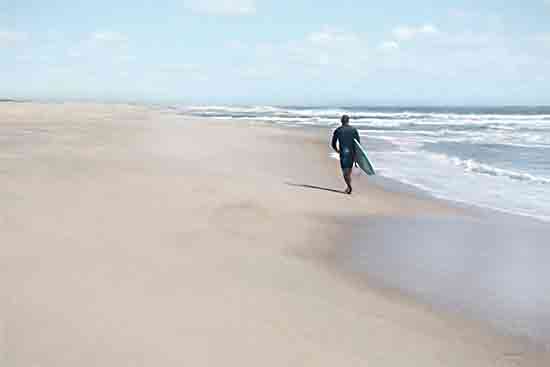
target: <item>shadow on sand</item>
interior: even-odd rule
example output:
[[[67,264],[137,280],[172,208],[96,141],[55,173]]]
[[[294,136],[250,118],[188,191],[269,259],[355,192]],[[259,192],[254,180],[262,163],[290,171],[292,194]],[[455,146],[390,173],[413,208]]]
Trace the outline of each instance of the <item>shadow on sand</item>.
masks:
[[[331,192],[341,194],[346,194],[346,192],[342,190],[338,190],[324,187],[312,185],[304,184],[299,184],[286,182],[287,185],[291,186],[304,188],[309,189],[319,190]]]

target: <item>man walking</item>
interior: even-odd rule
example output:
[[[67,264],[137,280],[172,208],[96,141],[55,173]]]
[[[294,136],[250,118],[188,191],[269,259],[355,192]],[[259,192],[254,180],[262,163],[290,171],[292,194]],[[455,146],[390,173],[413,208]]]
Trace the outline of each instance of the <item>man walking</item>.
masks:
[[[355,162],[355,148],[354,139],[360,142],[360,137],[357,130],[353,127],[349,125],[349,116],[344,114],[341,118],[341,123],[342,125],[335,130],[333,135],[331,145],[334,150],[340,154],[340,162],[344,179],[347,185],[346,194],[352,194],[351,177],[352,169]]]

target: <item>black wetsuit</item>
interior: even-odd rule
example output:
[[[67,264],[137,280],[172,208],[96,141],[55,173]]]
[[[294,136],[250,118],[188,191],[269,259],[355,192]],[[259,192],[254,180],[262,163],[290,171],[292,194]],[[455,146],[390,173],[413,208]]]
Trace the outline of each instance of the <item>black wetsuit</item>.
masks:
[[[334,132],[331,145],[334,150],[338,150],[336,144],[338,141],[339,147],[340,161],[342,169],[351,169],[353,166],[355,158],[355,151],[354,138],[360,142],[360,137],[357,130],[353,127],[348,125],[343,125],[336,129]]]

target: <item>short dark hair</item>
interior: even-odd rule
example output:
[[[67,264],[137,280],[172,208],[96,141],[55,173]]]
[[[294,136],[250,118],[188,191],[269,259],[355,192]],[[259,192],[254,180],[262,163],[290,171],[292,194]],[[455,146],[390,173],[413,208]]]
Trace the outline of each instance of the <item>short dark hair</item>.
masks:
[[[350,119],[351,118],[347,115],[345,114],[343,115],[342,115],[341,119],[341,123],[344,124],[348,124]]]

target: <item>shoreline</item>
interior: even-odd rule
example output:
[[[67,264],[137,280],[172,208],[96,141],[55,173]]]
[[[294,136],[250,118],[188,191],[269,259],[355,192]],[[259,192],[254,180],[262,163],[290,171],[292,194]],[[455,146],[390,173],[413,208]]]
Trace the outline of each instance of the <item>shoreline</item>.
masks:
[[[370,217],[352,219],[354,225],[347,229],[354,234],[350,240],[356,250],[346,256],[338,255],[339,260],[328,261],[361,287],[361,281],[383,292],[396,293],[406,298],[411,297],[426,308],[450,317],[453,315],[461,317],[472,322],[480,322],[487,325],[497,333],[518,338],[527,348],[536,351],[550,351],[550,316],[540,315],[545,319],[533,319],[528,326],[511,325],[515,320],[503,321],[494,316],[492,309],[480,310],[480,305],[461,304],[462,310],[448,299],[444,301],[433,295],[420,293],[412,286],[386,276],[380,276],[389,269],[370,271],[368,261],[361,265],[354,257],[360,256],[361,242],[373,233],[355,229],[374,219]],[[530,244],[543,246],[545,241],[539,239],[550,237],[550,229],[546,228],[548,222],[541,218],[525,214],[511,212],[501,209],[481,206],[473,203],[438,196],[429,191],[410,183],[402,182],[394,178],[376,175],[376,177],[367,177],[368,184],[378,187],[386,193],[402,194],[421,200],[426,200],[442,204],[453,211],[453,221],[458,219],[458,223],[453,223],[453,227],[469,225],[468,231],[476,231],[476,236],[483,239],[480,244],[484,243],[493,230],[482,227],[492,225],[495,231],[500,225],[521,227],[507,232],[513,237],[526,236]],[[418,223],[427,222],[422,231],[430,232],[432,228],[438,226],[437,222],[433,225],[434,218],[427,216],[419,219],[413,226],[416,233],[421,227]],[[525,335],[533,332],[539,322],[548,325],[541,335]],[[444,235],[435,236],[439,242],[449,241],[449,233],[453,233],[449,227]],[[329,136],[331,128],[301,126],[306,131],[318,128]],[[408,229],[399,222],[393,230]],[[408,241],[413,237],[397,236],[399,241]],[[522,248],[525,244],[516,239],[515,245]],[[284,129],[289,127],[266,122],[267,125],[273,125]],[[550,305],[550,297],[539,302]],[[377,243],[382,247],[387,243],[382,239]],[[550,258],[550,252],[545,252],[543,258]],[[460,246],[460,241],[451,241],[456,246]],[[505,236],[500,236],[500,241],[505,242]],[[373,218],[386,222],[386,218]],[[460,236],[460,230],[455,230],[455,234]],[[383,230],[382,235],[388,234],[388,230]],[[533,276],[531,281],[536,282],[537,277]],[[527,236],[527,232],[537,233]],[[533,273],[538,269],[530,269]],[[525,274],[518,274],[525,278]],[[476,297],[483,296],[477,293]],[[509,316],[500,316],[505,319]],[[527,329],[519,331],[522,327]],[[527,315],[521,315],[524,319]],[[544,293],[545,289],[539,291]]]
[[[437,310],[374,282],[340,263],[349,253],[356,221],[430,215],[440,218],[454,218],[468,212],[440,200],[420,198],[407,193],[391,193],[360,178],[354,197],[328,191],[341,189],[338,164],[329,158],[326,131],[303,131],[266,126],[184,118],[175,114],[134,106],[20,104],[0,107],[0,133],[9,138],[0,155],[4,168],[0,173],[6,189],[1,195],[2,264],[7,273],[0,281],[0,324],[4,337],[0,341],[0,355],[9,367],[33,364],[63,366],[119,365],[132,361],[141,365],[224,364],[235,365],[404,365],[414,363],[426,366],[547,365],[550,355],[525,344],[521,338],[498,335],[489,325]],[[207,148],[202,141],[205,135],[213,142]]]
[[[500,324],[491,319],[488,311],[481,313],[477,310],[458,310],[455,305],[443,304],[440,300],[420,295],[410,288],[392,280],[388,281],[380,278],[379,274],[371,272],[364,267],[358,267],[352,257],[357,256],[357,252],[343,257],[336,246],[324,256],[326,264],[332,267],[362,289],[366,283],[370,289],[374,288],[383,294],[389,293],[401,299],[412,298],[413,302],[418,302],[420,307],[440,313],[445,317],[460,317],[466,322],[484,324],[498,334],[515,338],[528,350],[546,352],[550,351],[550,330],[543,336],[528,336],[505,324]],[[468,202],[455,200],[437,195],[414,184],[400,181],[394,178],[376,175],[376,177],[367,177],[368,185],[377,187],[387,193],[410,196],[415,199],[429,201],[440,204],[449,209],[460,217],[500,224],[505,223],[514,224],[518,222],[528,225],[541,227],[548,223],[542,219],[531,215],[509,212],[502,209],[481,206]],[[299,130],[329,136],[331,128],[327,127],[311,125],[282,125],[260,120],[248,120],[247,122],[230,119],[198,117],[182,114],[185,119],[197,119],[207,123],[214,121],[224,124],[262,126],[278,128],[292,131]],[[361,232],[353,228],[369,221],[369,217],[353,219],[355,226],[349,226],[348,231],[355,234],[349,239],[353,247],[359,247],[362,240]],[[539,234],[550,236],[550,230],[539,230]],[[379,279],[372,279],[373,274]],[[385,243],[380,240],[380,246]],[[383,145],[388,143],[382,140]],[[404,236],[400,240],[406,240]],[[361,171],[361,176],[365,177]]]
[[[352,251],[346,255],[339,253],[336,245],[333,253],[328,258],[328,264],[336,269],[361,288],[366,284],[371,288],[375,288],[383,294],[387,292],[402,299],[412,298],[413,302],[418,302],[420,306],[438,313],[442,313],[447,317],[458,316],[468,322],[485,324],[496,333],[516,338],[528,349],[535,351],[550,351],[550,327],[541,335],[534,336],[524,335],[530,331],[517,332],[518,326],[511,326],[498,320],[492,314],[492,310],[485,310],[481,313],[477,308],[459,310],[456,305],[448,304],[439,299],[420,294],[409,286],[405,286],[394,279],[380,276],[381,271],[368,271],[368,263],[359,266],[354,258],[358,255],[357,251]],[[425,200],[438,203],[450,209],[453,221],[457,219],[459,223],[453,223],[453,226],[460,227],[469,221],[478,225],[477,233],[481,238],[486,237],[491,230],[482,228],[482,224],[496,226],[503,225],[526,227],[542,238],[550,237],[550,230],[544,227],[549,223],[540,218],[522,214],[509,212],[496,208],[485,207],[470,203],[437,196],[430,192],[412,184],[399,181],[393,178],[382,176],[367,177],[368,185],[380,188],[383,192],[409,196],[419,200]],[[351,248],[359,248],[365,237],[373,235],[357,229],[374,218],[366,216],[352,219],[353,225],[348,228],[349,232],[354,233],[349,240],[352,244]],[[305,131],[318,130],[328,135],[331,128],[300,126]],[[435,220],[429,216],[421,218],[417,221],[429,223],[423,230],[427,232],[433,227],[429,222]],[[530,327],[536,327],[536,322],[541,321],[550,326],[550,317],[544,320],[533,320]],[[543,246],[543,240],[537,241],[537,236],[528,236],[533,244],[538,243]],[[412,237],[398,236],[399,241],[407,241]],[[404,226],[398,224],[394,230],[402,230]],[[385,241],[381,240],[377,242],[379,246],[385,246]],[[278,128],[286,129],[290,127],[275,125]],[[415,223],[414,230],[418,231],[419,224]],[[513,235],[517,236],[519,232],[509,231]],[[375,220],[387,221],[387,218],[379,218]],[[550,304],[550,298],[545,300],[545,304]],[[382,234],[387,234],[388,230],[383,230]],[[438,238],[439,241],[445,241],[445,238]],[[455,241],[455,245],[459,247],[460,243]],[[518,247],[524,245],[517,242]],[[273,124],[267,122],[268,127]]]
[[[512,129],[529,129],[538,121],[545,126],[546,116],[537,114],[525,116],[524,127],[517,126],[513,116],[505,114],[497,119],[497,125],[510,132],[501,136],[496,127],[491,125],[496,115],[473,114],[470,121],[469,115],[442,115],[433,109],[426,111],[424,116],[411,114],[404,108],[396,108],[387,116],[383,110],[366,108],[348,109],[357,113],[355,124],[367,140],[367,146],[373,160],[378,162],[385,168],[381,173],[429,192],[433,195],[446,200],[455,201],[518,215],[533,217],[547,222],[550,218],[546,196],[548,179],[543,166],[545,133],[541,130],[541,136],[533,135],[532,139],[542,139],[539,144],[531,145],[521,133],[513,134]],[[345,109],[334,108],[330,109],[315,108],[308,110],[301,107],[241,107],[206,106],[189,108],[181,107],[182,114],[222,117],[243,121],[255,118],[277,125],[312,125],[334,127],[339,117],[338,113],[344,113]],[[390,146],[372,150],[378,143],[378,138],[383,139],[384,143],[393,141],[395,149]],[[470,187],[484,188],[487,194],[479,194]],[[424,123],[426,131],[418,130]]]
[[[387,191],[398,193],[403,193],[415,195],[419,198],[438,201],[445,203],[451,207],[479,215],[492,216],[506,216],[523,220],[531,220],[543,224],[549,221],[533,215],[515,212],[493,207],[485,206],[478,204],[436,194],[416,184],[402,181],[396,178],[380,175],[371,178],[371,182],[374,178],[374,183]],[[182,114],[180,115],[188,119],[195,119],[207,121],[214,121],[241,124],[264,125],[284,129],[298,130],[324,132],[328,137],[333,128],[330,127],[311,125],[288,125],[280,124],[259,120],[248,120],[248,122],[220,118],[212,119],[204,117],[197,117],[190,115]],[[369,140],[377,142],[375,144],[394,144],[375,137],[370,137]],[[332,154],[334,152],[328,151]]]

